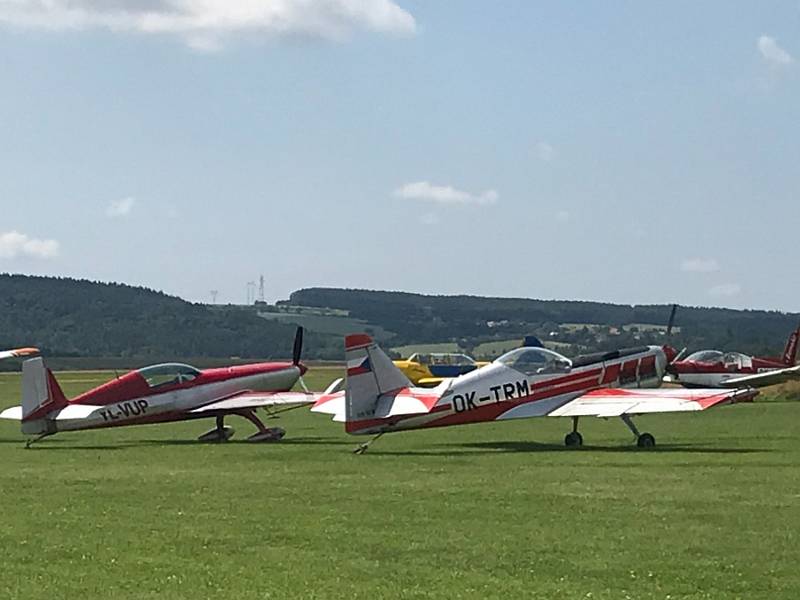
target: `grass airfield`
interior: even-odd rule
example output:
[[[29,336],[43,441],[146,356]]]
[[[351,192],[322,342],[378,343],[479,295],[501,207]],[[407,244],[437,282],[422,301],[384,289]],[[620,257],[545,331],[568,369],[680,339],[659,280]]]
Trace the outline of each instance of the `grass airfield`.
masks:
[[[360,457],[350,452],[362,439],[345,435],[341,425],[301,408],[266,423],[285,427],[288,436],[277,444],[251,444],[242,440],[254,430],[243,418],[228,418],[238,433],[228,444],[204,445],[193,440],[213,425],[213,420],[60,434],[27,450],[14,422],[0,422],[1,598],[362,598],[672,598],[800,598],[800,401],[765,401],[710,410],[702,414],[650,416],[636,420],[641,430],[655,434],[659,447],[643,452],[632,447],[629,431],[619,420],[583,419],[581,428],[587,447],[568,451],[560,444],[571,423],[561,419],[536,419],[386,435]],[[69,397],[106,380],[110,374],[80,372],[57,375]],[[0,406],[19,403],[19,374],[0,374]],[[305,377],[311,389],[321,389],[338,372],[323,368]]]

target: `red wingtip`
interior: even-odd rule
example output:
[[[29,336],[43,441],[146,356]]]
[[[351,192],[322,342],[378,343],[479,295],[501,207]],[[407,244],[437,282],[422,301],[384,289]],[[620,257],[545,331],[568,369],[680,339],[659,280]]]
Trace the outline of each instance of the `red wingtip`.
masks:
[[[26,348],[21,348],[14,350],[15,356],[22,357],[32,356],[37,355],[40,353],[39,349],[34,347],[24,347]]]
[[[372,338],[366,334],[350,334],[345,337],[345,349],[348,350],[366,346],[372,344],[373,342]]]

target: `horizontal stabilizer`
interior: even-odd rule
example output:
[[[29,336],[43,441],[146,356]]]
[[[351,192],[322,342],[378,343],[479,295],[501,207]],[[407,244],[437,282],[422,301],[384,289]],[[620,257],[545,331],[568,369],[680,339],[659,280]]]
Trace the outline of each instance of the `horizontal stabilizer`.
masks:
[[[22,419],[22,406],[14,406],[3,410],[0,414],[0,419],[3,419],[21,421]]]
[[[95,411],[104,410],[105,406],[78,404],[70,404],[49,414],[47,419],[57,421],[85,419],[92,415]],[[23,416],[23,410],[22,406],[14,406],[5,410],[0,413],[0,419],[5,419],[21,421]]]

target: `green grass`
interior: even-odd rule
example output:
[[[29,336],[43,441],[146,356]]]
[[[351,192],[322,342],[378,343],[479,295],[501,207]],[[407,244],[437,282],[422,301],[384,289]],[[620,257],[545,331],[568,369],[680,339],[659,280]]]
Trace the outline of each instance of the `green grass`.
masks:
[[[386,435],[362,457],[349,452],[361,438],[347,437],[340,425],[302,409],[273,421],[289,431],[282,443],[203,445],[192,440],[212,425],[211,421],[59,434],[26,451],[14,423],[0,423],[1,598],[47,599],[300,598],[660,598],[797,598],[800,593],[798,561],[800,514],[800,402],[766,402],[715,409],[698,415],[664,415],[638,419],[639,425],[655,434],[660,445],[651,452],[631,449],[628,432],[618,420],[587,419],[581,426],[588,447],[574,452],[559,445],[570,424],[560,419],[527,420]],[[58,376],[71,395],[100,382],[105,374],[72,373]],[[18,374],[0,375],[0,398],[5,406],[18,401]],[[323,369],[306,380],[317,390],[337,372]],[[253,430],[243,419],[231,418],[241,440]]]

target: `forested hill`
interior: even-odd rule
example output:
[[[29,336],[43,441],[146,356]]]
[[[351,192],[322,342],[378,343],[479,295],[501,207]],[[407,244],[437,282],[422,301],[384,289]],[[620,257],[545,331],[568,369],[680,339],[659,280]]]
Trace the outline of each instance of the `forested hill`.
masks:
[[[450,340],[462,342],[462,346],[469,347],[477,343],[534,333],[575,346],[578,350],[611,348],[630,343],[664,343],[663,331],[653,331],[639,325],[665,326],[672,306],[667,304],[634,306],[582,301],[553,301],[513,298],[493,298],[469,296],[435,296],[398,292],[321,288],[310,288],[293,292],[287,304],[315,307],[327,307],[349,311],[350,316],[370,322],[396,334],[391,343],[396,345]],[[769,311],[692,307],[680,307],[676,316],[676,332],[669,342],[692,349],[709,348],[733,349],[755,353],[780,352],[790,331],[797,326],[800,315]]]
[[[148,289],[113,283],[99,283],[75,279],[0,274],[0,349],[34,344],[52,356],[133,357],[140,358],[177,359],[193,357],[290,357],[295,327],[258,318],[254,312],[245,310],[221,310],[187,301]],[[323,354],[341,355],[341,340],[332,336],[309,333],[306,338],[304,357],[314,358]]]

